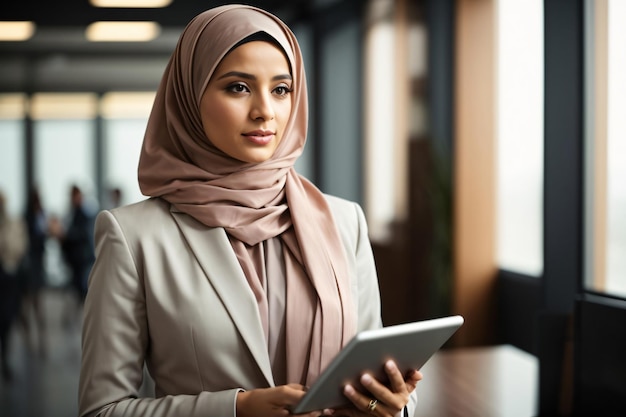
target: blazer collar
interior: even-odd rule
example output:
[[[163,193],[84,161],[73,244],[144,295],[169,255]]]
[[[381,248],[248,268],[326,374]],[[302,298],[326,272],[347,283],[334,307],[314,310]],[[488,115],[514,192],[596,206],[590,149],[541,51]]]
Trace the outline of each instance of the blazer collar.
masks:
[[[244,340],[270,386],[274,385],[267,346],[255,297],[249,285],[233,249],[223,228],[209,228],[197,221],[187,214],[171,209],[172,214],[195,256],[215,290],[221,299]]]

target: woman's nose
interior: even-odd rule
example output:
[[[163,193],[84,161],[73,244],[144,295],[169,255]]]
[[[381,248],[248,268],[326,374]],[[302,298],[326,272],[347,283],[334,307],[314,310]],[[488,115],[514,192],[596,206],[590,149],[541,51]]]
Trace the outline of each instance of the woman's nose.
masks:
[[[251,119],[256,120],[260,119],[265,120],[272,120],[274,117],[274,111],[271,100],[270,94],[258,94],[253,98],[252,107],[250,113]]]

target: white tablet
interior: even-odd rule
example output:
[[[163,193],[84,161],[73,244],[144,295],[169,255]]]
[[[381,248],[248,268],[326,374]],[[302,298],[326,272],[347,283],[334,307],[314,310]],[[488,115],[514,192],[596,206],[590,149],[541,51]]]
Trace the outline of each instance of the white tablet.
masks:
[[[345,384],[350,383],[358,390],[363,389],[359,381],[361,373],[369,372],[383,382],[387,379],[383,366],[388,359],[393,359],[403,373],[413,369],[420,369],[428,360],[456,331],[464,322],[464,318],[458,315],[384,327],[360,332],[342,349],[318,378],[298,404],[291,408],[291,412],[296,414],[328,408],[336,408],[350,403],[341,390]]]

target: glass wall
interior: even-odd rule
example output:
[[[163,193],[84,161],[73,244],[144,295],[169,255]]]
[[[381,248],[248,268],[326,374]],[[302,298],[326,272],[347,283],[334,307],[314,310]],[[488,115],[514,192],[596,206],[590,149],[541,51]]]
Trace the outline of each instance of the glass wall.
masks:
[[[25,185],[24,152],[25,148],[24,143],[24,124],[23,120],[3,120],[0,116],[0,191],[4,194],[9,215],[13,217],[23,215],[26,200]]]
[[[497,152],[497,245],[499,268],[539,277],[542,273],[543,267],[543,139],[543,74],[544,70],[543,51],[543,1],[537,0],[528,1],[500,0],[497,5],[498,33],[497,58],[498,72],[497,97],[498,103]]]
[[[626,107],[626,28],[623,24],[626,20],[626,1],[610,0],[609,4],[608,23],[608,54],[609,58],[608,73],[607,156],[607,238],[607,262],[606,291],[626,297],[626,180],[626,119],[623,114]]]
[[[396,40],[394,28],[394,2],[381,0],[368,2],[368,30],[365,36],[365,86],[376,86],[365,90],[365,115],[364,122],[365,128],[364,137],[366,142],[364,163],[365,167],[364,173],[366,181],[365,206],[371,238],[376,241],[386,241],[391,238],[391,226],[397,219],[397,208],[395,202],[395,181],[396,171],[393,166],[397,163],[394,152],[399,136],[394,128],[395,115],[398,111],[395,105],[396,91],[394,87],[398,84],[405,86],[404,80],[395,80],[396,58],[394,44]],[[402,140],[407,137],[402,134]]]
[[[370,239],[386,244],[393,236],[393,226],[406,222],[409,217],[409,193],[411,169],[409,165],[411,150],[414,146],[409,142],[424,140],[426,132],[426,118],[422,92],[427,64],[425,27],[419,16],[421,5],[408,1],[370,0],[365,8],[363,91],[364,106],[363,129],[364,150],[363,161],[365,209],[368,220]]]
[[[70,193],[72,185],[78,185],[84,193],[93,210],[97,210],[97,205],[94,200],[95,196],[95,175],[94,120],[40,120],[35,122],[34,129],[34,181],[40,191],[43,206],[49,216],[58,218],[65,225],[69,224],[70,206]],[[46,246],[46,267],[48,284],[52,286],[62,286],[67,282],[68,274],[61,256],[60,246],[55,239],[48,239]]]
[[[139,201],[145,198],[141,193],[138,184],[137,172],[139,157],[147,123],[155,96],[155,92],[110,92],[103,95],[100,102],[100,114],[103,119],[103,135],[102,156],[103,170],[101,202],[101,207],[106,209]]]
[[[122,201],[115,204],[125,204],[143,199],[137,184],[137,165],[147,119],[154,95],[150,93],[122,93],[119,98],[113,93],[109,93],[100,98],[95,93],[37,93],[28,98],[22,94],[0,94],[0,190],[7,195],[9,210],[13,216],[22,215],[25,209],[27,189],[27,153],[26,120],[27,110],[32,120],[32,178],[35,186],[39,189],[44,209],[49,218],[57,218],[63,223],[67,223],[70,212],[70,192],[73,185],[79,186],[84,193],[87,209],[94,214],[100,209],[112,207],[107,190],[118,187],[122,193]],[[60,286],[66,282],[67,276],[56,240],[49,239],[46,249],[46,257],[48,286]],[[102,145],[99,144],[98,117],[102,119]],[[98,190],[100,184],[105,190]]]
[[[623,23],[626,18],[626,2],[619,0],[589,0],[586,4],[587,27],[586,60],[587,107],[586,112],[586,192],[587,198],[586,213],[587,253],[586,289],[626,298],[626,181],[626,119],[623,114],[626,107],[626,30]]]
[[[70,206],[70,191],[73,184],[78,185],[89,199],[95,198],[96,163],[94,124],[94,120],[42,120],[35,122],[34,130],[34,180],[40,190],[43,203],[50,215],[54,215],[64,219],[68,213]]]
[[[145,198],[141,193],[138,184],[137,175],[138,161],[146,125],[147,119],[105,119],[104,152],[106,156],[104,163],[104,177],[105,199],[103,206],[107,208],[118,205],[111,200],[110,191],[117,188],[121,191],[121,200],[118,204],[127,204],[139,201]]]

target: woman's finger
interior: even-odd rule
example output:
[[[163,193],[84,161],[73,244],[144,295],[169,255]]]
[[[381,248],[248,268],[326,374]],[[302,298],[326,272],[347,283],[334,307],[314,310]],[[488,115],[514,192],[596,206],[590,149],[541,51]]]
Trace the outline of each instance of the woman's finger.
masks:
[[[394,414],[402,408],[408,402],[409,394],[400,373],[389,378],[393,380],[397,377],[400,381],[392,385],[401,387],[399,392],[392,391],[391,388],[381,383],[373,378],[368,374],[364,374],[361,378],[361,383],[371,394],[372,396],[363,398],[357,405],[361,405],[365,404],[366,410],[371,412],[370,403],[371,400],[377,400],[375,408],[382,408],[391,414]],[[391,410],[396,410],[392,412]]]
[[[405,382],[407,391],[410,393],[417,388],[417,384],[423,379],[423,375],[420,371],[414,370],[410,370],[407,374]]]
[[[389,378],[391,391],[401,393],[406,392],[407,388],[404,377],[393,360],[389,360],[384,363],[385,372]]]

